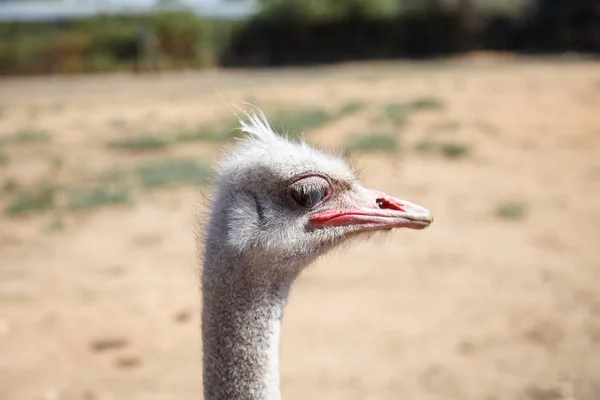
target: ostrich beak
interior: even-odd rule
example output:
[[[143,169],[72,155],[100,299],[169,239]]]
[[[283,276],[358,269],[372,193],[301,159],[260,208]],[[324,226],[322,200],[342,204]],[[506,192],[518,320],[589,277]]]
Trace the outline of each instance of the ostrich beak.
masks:
[[[429,226],[433,221],[431,213],[423,207],[413,203],[390,196],[378,190],[366,189],[360,189],[358,200],[354,201],[352,207],[347,208],[338,205],[333,208],[328,208],[310,216],[310,226],[314,229],[345,226],[353,227],[355,231],[363,231],[386,230],[397,228],[423,229]]]

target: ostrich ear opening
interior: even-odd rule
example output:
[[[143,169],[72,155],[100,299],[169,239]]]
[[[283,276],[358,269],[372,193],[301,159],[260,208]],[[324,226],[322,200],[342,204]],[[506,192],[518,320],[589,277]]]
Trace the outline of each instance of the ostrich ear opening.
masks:
[[[351,227],[353,231],[363,231],[386,230],[397,228],[422,229],[427,227],[433,222],[433,218],[429,210],[417,204],[390,196],[381,191],[369,189],[361,189],[359,199],[350,207],[337,206],[324,209],[312,215],[309,220],[309,228],[314,229],[321,229],[331,227]]]

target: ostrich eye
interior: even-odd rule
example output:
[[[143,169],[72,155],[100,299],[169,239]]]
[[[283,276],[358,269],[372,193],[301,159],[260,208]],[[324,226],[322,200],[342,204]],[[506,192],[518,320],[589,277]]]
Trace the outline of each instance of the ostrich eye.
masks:
[[[289,188],[289,192],[292,199],[299,205],[305,208],[313,208],[329,195],[330,191],[330,187],[329,182],[320,177],[314,176],[313,177],[309,177],[296,182]]]

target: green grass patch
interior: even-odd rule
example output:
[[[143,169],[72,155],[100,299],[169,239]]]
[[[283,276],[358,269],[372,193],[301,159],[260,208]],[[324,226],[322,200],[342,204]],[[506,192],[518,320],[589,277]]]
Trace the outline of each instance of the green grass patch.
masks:
[[[436,110],[440,110],[444,108],[444,103],[440,100],[435,98],[423,97],[424,98],[419,98],[406,102],[397,102],[389,103],[384,106],[384,115],[385,119],[391,122],[395,125],[399,126],[407,124],[409,120],[409,114],[414,111]]]
[[[121,184],[125,182],[130,176],[130,172],[124,168],[117,166],[105,171],[98,175],[97,180],[105,184]]]
[[[218,131],[214,131],[203,126],[202,126],[197,129],[189,132],[182,132],[176,135],[175,141],[179,142],[183,142],[206,141],[221,141],[225,139],[225,135],[221,135]]]
[[[472,148],[470,144],[462,142],[440,142],[430,137],[426,137],[420,141],[415,145],[415,150],[420,153],[427,154],[434,153],[440,154],[447,158],[454,159],[465,157],[471,152]]]
[[[523,203],[515,202],[509,202],[499,205],[496,211],[496,215],[501,218],[511,220],[519,220],[523,219],[526,215],[526,207]]]
[[[6,165],[9,163],[10,159],[8,155],[3,147],[1,141],[0,143],[0,166]]]
[[[399,143],[396,137],[391,134],[379,133],[374,133],[372,134],[358,135],[350,138],[345,147],[346,151],[351,153],[356,152],[396,152],[399,148]]]
[[[384,111],[385,118],[390,121],[395,125],[400,125],[398,126],[405,125],[408,121],[408,115],[407,110],[404,104],[400,103],[390,103],[385,106]]]
[[[134,201],[134,197],[132,187],[125,185],[104,185],[93,188],[78,188],[70,190],[69,199],[69,208],[74,211],[80,211],[98,208],[106,205],[125,204],[132,204]]]
[[[136,175],[142,187],[149,188],[169,187],[173,186],[192,185],[205,185],[211,182],[212,176],[212,170],[210,166],[195,159],[172,159],[168,160],[154,161],[138,167],[136,171]]]
[[[408,102],[405,107],[410,110],[440,110],[444,109],[445,105],[440,99],[429,97],[425,97],[421,98],[418,98]]]
[[[5,212],[10,215],[17,215],[50,209],[54,206],[56,195],[58,191],[58,187],[56,185],[48,184],[30,191],[17,193],[16,195],[6,208]]]
[[[205,124],[192,131],[179,133],[174,139],[178,142],[206,141],[213,142],[221,142],[229,140],[234,137],[239,136],[239,124],[237,120],[226,120],[220,122]]]
[[[106,146],[111,149],[134,151],[151,151],[163,149],[171,145],[172,139],[164,135],[152,134],[144,134],[136,137],[119,139],[111,141]]]
[[[23,143],[44,142],[48,142],[50,139],[50,135],[47,131],[34,129],[22,129],[10,135],[6,135],[0,138],[0,144],[5,143]]]
[[[365,102],[361,101],[353,101],[346,103],[342,106],[338,112],[338,116],[344,116],[357,113],[363,111],[366,107],[367,106]]]
[[[440,150],[443,155],[447,158],[455,159],[462,158],[468,155],[472,147],[469,144],[460,142],[447,142],[440,145]]]
[[[29,129],[25,129],[17,132],[11,139],[11,141],[22,143],[42,142],[46,142],[50,140],[50,136],[48,132],[41,130]]]
[[[271,126],[282,135],[292,140],[301,140],[303,132],[322,126],[328,122],[333,118],[324,109],[318,108],[305,108],[305,109],[290,111],[281,111],[275,114],[274,117],[270,119]]]

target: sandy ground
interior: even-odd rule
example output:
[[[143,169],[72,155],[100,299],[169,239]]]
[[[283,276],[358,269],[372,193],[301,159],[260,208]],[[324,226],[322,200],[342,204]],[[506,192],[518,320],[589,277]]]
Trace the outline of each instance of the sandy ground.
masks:
[[[182,129],[231,114],[226,102],[253,101],[269,109],[317,106],[328,110],[352,101],[363,101],[367,108],[306,133],[310,142],[339,147],[353,134],[392,129],[403,145],[397,154],[366,154],[357,158],[365,184],[429,207],[436,219],[427,231],[399,231],[372,239],[326,257],[303,274],[294,289],[284,322],[282,345],[282,387],[285,399],[352,399],[600,400],[600,64],[592,62],[508,59],[421,64],[380,63],[297,70],[188,73],[133,77],[128,75],[0,80],[0,136],[24,129],[44,129],[51,135],[47,142],[9,143],[5,147],[11,161],[0,167],[0,206],[10,203],[10,185],[30,187],[52,180],[67,183],[116,165],[132,165],[153,158],[186,154],[212,163],[223,149],[223,144],[189,143],[133,156],[106,148],[106,142],[119,136]],[[48,211],[22,216],[0,215],[0,398],[8,400],[51,399],[201,399],[200,305],[193,225],[204,190],[189,187],[141,194],[133,205],[111,206],[90,212]],[[406,128],[392,128],[378,117],[387,103],[424,97],[441,99],[444,110],[413,113]],[[419,142],[430,135],[469,144],[469,154],[457,160],[415,150]],[[511,219],[498,215],[499,206],[516,203],[523,216]]]

